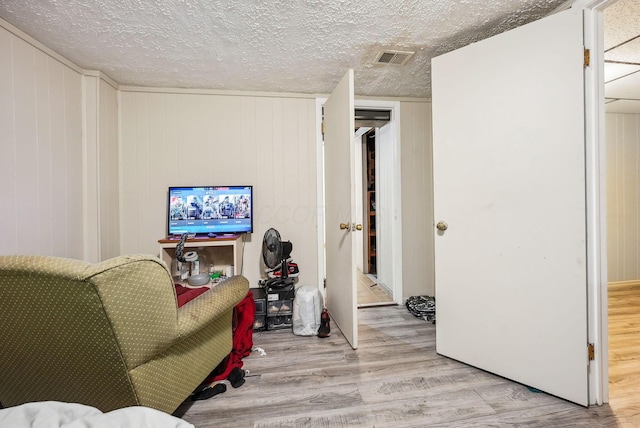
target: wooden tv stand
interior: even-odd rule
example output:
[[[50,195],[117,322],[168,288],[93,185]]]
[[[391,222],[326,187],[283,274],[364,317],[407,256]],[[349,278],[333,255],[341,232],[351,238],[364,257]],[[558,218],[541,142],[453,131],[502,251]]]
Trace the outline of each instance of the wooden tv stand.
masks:
[[[205,252],[209,264],[213,263],[214,270],[221,270],[224,274],[228,274],[228,270],[230,266],[234,266],[234,274],[239,275],[242,271],[242,235],[220,235],[213,238],[206,236],[189,239],[185,242],[185,252],[190,251]],[[175,275],[175,268],[174,264],[175,256],[175,249],[181,238],[170,237],[158,240],[160,247],[160,257],[167,265],[172,274]],[[208,270],[209,266],[201,267]]]

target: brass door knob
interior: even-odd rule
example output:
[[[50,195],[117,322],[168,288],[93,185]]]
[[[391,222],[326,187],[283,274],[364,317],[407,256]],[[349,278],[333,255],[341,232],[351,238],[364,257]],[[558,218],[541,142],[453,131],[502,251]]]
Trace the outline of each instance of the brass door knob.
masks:
[[[350,224],[348,223],[340,223],[340,230],[350,230]]]
[[[355,226],[356,230],[361,231],[363,228],[362,224],[358,224]]]
[[[441,231],[445,231],[448,229],[448,225],[447,223],[443,221],[439,221],[436,225],[436,228]]]

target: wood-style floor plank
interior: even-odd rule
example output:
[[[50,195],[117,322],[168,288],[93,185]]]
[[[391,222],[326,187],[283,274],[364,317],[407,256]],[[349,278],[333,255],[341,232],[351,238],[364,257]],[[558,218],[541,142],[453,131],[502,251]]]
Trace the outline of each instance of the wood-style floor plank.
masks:
[[[612,346],[612,353],[622,365],[611,369],[621,373],[611,377],[617,388],[616,397],[612,392],[612,405],[585,408],[546,394],[530,390],[524,386],[438,355],[435,351],[435,326],[412,316],[403,306],[359,309],[359,349],[353,351],[334,324],[330,338],[298,337],[287,331],[262,332],[254,334],[254,347],[264,349],[266,356],[256,350],[244,360],[244,368],[250,371],[243,386],[236,389],[227,384],[227,392],[207,400],[184,404],[175,414],[199,427],[483,427],[640,427],[638,385],[626,378],[638,368],[633,357],[625,354],[621,347]],[[621,321],[621,330],[632,337],[634,321]],[[613,313],[628,314],[630,310],[614,308]]]
[[[640,282],[626,282],[624,283],[610,283],[608,289],[609,353],[609,380],[610,406],[615,414],[620,416],[621,426],[640,427]]]

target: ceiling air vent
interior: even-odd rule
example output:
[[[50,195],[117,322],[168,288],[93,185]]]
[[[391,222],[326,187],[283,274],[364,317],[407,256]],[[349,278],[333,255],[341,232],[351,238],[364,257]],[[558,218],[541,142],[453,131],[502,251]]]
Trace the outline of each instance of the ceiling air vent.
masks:
[[[374,63],[375,64],[394,65],[401,66],[405,64],[412,57],[415,52],[405,51],[390,50],[386,50],[378,53],[375,58]]]

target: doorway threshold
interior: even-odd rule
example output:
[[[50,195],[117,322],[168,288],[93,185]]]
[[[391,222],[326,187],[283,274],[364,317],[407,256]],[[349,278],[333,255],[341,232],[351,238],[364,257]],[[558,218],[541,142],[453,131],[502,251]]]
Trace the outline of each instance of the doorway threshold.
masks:
[[[358,309],[363,308],[378,307],[391,306],[395,306],[399,305],[395,302],[374,302],[370,303],[362,303],[357,305]]]

